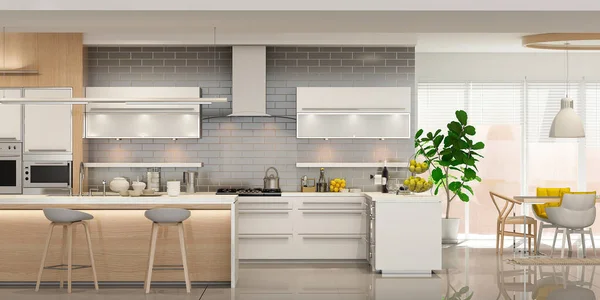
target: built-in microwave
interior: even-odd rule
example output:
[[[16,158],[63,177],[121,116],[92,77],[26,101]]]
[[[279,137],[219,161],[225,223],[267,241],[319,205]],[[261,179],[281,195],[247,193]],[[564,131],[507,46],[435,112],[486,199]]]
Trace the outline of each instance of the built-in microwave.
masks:
[[[22,194],[22,178],[21,174],[22,156],[22,143],[14,141],[16,142],[0,142],[0,194]]]
[[[72,161],[25,161],[23,164],[23,189],[33,188],[40,189],[44,188],[67,189],[71,188],[72,178]]]

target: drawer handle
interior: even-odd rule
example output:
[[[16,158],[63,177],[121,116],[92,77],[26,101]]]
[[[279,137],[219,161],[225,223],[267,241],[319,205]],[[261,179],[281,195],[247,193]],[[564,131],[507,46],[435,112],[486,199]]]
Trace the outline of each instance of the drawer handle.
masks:
[[[291,236],[281,235],[247,235],[243,236],[241,235],[237,237],[240,239],[289,239],[290,237]]]
[[[358,240],[365,239],[361,236],[334,236],[336,235],[328,236],[317,236],[319,235],[311,236],[307,235],[302,237],[304,238],[302,239],[345,239]]]
[[[251,201],[241,201],[238,203],[243,204],[289,204],[289,202],[280,201],[270,202]]]
[[[67,149],[30,149],[27,151],[32,152],[67,152]]]
[[[267,210],[241,210],[237,212],[240,214],[289,214],[289,211],[285,211]]]
[[[302,203],[305,204],[347,204],[358,205],[362,205],[362,202],[334,202],[316,201],[306,201]]]
[[[332,214],[336,215],[340,214],[359,215],[364,214],[364,212],[360,211],[329,211],[309,210],[303,210],[302,213],[305,214]]]

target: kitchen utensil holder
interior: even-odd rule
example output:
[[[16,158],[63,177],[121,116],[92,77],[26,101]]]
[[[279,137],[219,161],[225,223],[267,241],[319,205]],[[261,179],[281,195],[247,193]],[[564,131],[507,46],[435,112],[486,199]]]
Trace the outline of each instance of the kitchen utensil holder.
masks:
[[[306,180],[307,186],[305,187],[306,186],[302,186],[302,179],[301,182],[301,192],[316,192],[316,179],[314,178],[309,178]],[[308,186],[310,181],[312,181],[312,186]]]

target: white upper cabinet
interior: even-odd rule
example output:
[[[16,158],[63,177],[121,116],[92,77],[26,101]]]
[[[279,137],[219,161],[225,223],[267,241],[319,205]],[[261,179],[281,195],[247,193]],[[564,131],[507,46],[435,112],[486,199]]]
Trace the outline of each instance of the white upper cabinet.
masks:
[[[337,112],[404,112],[409,113],[411,110],[411,87],[299,87],[297,90],[297,112],[320,112],[324,111]]]
[[[305,87],[297,88],[297,138],[325,138],[388,139],[408,139],[411,135],[411,88],[407,87]]]
[[[25,109],[24,128],[24,152],[38,153],[39,152],[61,152],[72,153],[72,109],[71,105],[59,104],[43,104],[37,105],[33,104],[31,105],[24,105]],[[72,90],[69,88],[35,88],[35,89],[24,89],[24,98],[33,100],[37,98],[72,98]]]
[[[7,140],[15,140],[22,141],[22,106],[17,104],[0,104],[0,141]],[[21,98],[22,89],[0,89],[0,98]]]
[[[85,138],[201,138],[201,114],[200,105],[179,104],[175,103],[168,105],[138,104],[134,105],[122,103],[95,103],[86,105],[85,128]],[[86,97],[91,98],[120,99],[129,99],[142,98],[155,99],[200,98],[201,90],[197,87],[87,87],[86,92]]]

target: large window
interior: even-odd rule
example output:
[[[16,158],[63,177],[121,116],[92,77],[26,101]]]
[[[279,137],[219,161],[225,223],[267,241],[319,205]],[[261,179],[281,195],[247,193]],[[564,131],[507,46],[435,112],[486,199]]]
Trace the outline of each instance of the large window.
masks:
[[[445,130],[447,123],[455,118],[454,112],[459,109],[463,109],[468,113],[470,122],[476,126],[477,132],[475,139],[484,142],[487,146],[481,153],[486,157],[479,163],[479,171],[483,179],[481,183],[472,184],[475,194],[468,205],[457,202],[453,202],[451,217],[461,218],[460,232],[481,235],[493,234],[496,230],[494,221],[497,215],[494,205],[490,205],[489,190],[508,195],[520,194],[521,188],[520,184],[523,164],[521,154],[523,114],[523,82],[493,83],[484,83],[468,82],[466,83],[419,83],[418,88],[418,127],[430,132],[439,128]]]
[[[480,235],[494,235],[496,212],[489,198],[488,192],[492,191],[509,196],[521,194],[535,194],[536,187],[569,187],[575,191],[581,190],[600,191],[600,142],[600,83],[581,82],[571,83],[568,87],[568,94],[565,83],[521,81],[520,82],[496,83],[463,82],[457,83],[418,83],[418,127],[426,130],[445,129],[445,124],[454,118],[454,111],[460,109],[467,111],[470,120],[477,128],[476,139],[485,142],[486,146],[483,152],[484,158],[478,166],[483,181],[474,187],[475,194],[468,206],[455,204],[453,217],[464,218],[461,233],[468,233],[473,237]],[[567,94],[574,102],[574,108],[584,121],[587,139],[553,139],[548,137],[551,124],[560,107],[560,100]],[[600,232],[600,221],[594,228],[596,232]]]

